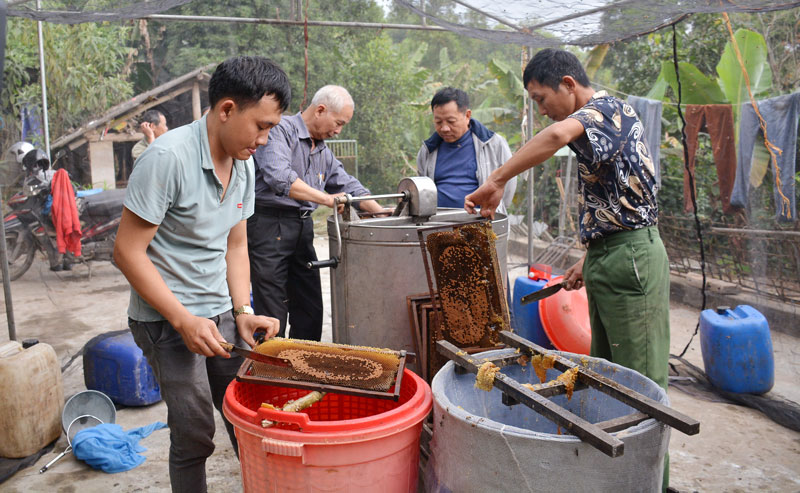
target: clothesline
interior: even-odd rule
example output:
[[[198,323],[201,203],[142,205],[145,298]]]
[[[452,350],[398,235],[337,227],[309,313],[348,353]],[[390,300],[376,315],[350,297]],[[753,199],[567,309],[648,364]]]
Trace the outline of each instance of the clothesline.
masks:
[[[775,148],[775,154],[770,156],[771,167],[775,176],[775,191],[776,215],[779,219],[792,220],[796,210],[794,184],[795,160],[795,148],[800,110],[800,91],[791,94],[755,101],[742,102],[739,120],[735,122],[733,118],[732,105],[716,104],[709,105],[695,104],[680,104],[690,118],[687,124],[689,160],[688,167],[694,169],[694,156],[697,146],[697,134],[702,128],[706,128],[712,139],[714,159],[720,181],[720,191],[724,212],[733,213],[731,207],[746,207],[748,203],[751,161],[757,139],[765,139],[764,134],[766,127],[770,127],[770,144]],[[596,86],[626,97],[641,119],[645,130],[644,138],[650,148],[654,162],[658,164],[661,139],[661,105],[677,107],[677,103],[650,99],[636,96],[593,82]],[[687,212],[692,209],[689,177],[685,172],[684,181],[684,201]],[[656,182],[660,184],[660,167],[656,165]],[[735,141],[737,123],[741,134],[739,141]]]

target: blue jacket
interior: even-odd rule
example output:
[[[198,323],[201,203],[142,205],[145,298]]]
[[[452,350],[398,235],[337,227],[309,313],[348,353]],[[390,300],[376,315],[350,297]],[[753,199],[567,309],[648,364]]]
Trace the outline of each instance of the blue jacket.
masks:
[[[485,183],[491,173],[505,163],[511,156],[511,152],[507,142],[501,135],[492,131],[475,119],[470,119],[470,125],[469,130],[472,134],[474,147],[476,151],[476,158],[477,166],[476,175],[479,185]],[[443,140],[435,131],[429,139],[425,140],[417,156],[417,166],[419,175],[434,178],[438,149]],[[507,208],[512,202],[516,186],[516,176],[506,184],[503,199],[498,207],[496,212],[507,214]]]

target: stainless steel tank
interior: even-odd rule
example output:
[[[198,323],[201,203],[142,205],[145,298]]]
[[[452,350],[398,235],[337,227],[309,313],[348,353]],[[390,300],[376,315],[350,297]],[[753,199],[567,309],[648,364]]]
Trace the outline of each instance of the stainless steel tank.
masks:
[[[413,352],[414,348],[411,332],[406,296],[429,293],[417,230],[421,228],[474,221],[479,217],[467,213],[462,209],[438,208],[435,214],[423,222],[418,218],[408,216],[362,219],[356,222],[339,222],[342,241],[341,257],[338,267],[331,269],[332,325],[333,341],[339,343],[388,348]],[[497,237],[496,246],[503,282],[507,282],[507,263],[508,221],[506,215],[498,214],[492,224]],[[335,226],[332,215],[327,221],[331,256],[335,255],[338,249]]]

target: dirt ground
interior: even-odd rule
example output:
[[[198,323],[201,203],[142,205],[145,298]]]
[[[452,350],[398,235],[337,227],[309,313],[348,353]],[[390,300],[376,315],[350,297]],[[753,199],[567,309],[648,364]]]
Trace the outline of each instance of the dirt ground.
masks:
[[[701,421],[701,434],[689,437],[673,430],[670,446],[671,462],[671,485],[680,491],[800,491],[800,434],[776,424],[757,411],[734,405],[697,399],[671,387],[669,393],[673,408]],[[11,285],[18,340],[36,338],[53,346],[63,365],[93,336],[126,327],[126,310],[128,302],[128,286],[122,275],[110,263],[94,263],[90,269],[79,265],[69,272],[50,272],[43,261],[37,260],[29,272]],[[168,492],[169,488],[167,465],[169,433],[165,428],[140,441],[147,449],[145,463],[130,471],[111,475],[92,469],[69,454],[43,475],[37,470],[67,446],[66,438],[62,436],[52,453],[45,454],[34,466],[20,471],[0,486],[0,491],[12,493],[45,492],[51,493],[134,492]],[[776,362],[776,385],[773,392],[800,403],[800,345],[796,338],[775,331],[772,335]],[[223,431],[214,437],[217,448],[207,465],[209,492],[241,492],[238,462]],[[695,327],[699,314],[698,310],[673,303],[671,307],[672,353],[678,353],[684,347]],[[166,419],[166,408],[162,402],[147,407],[120,409],[116,421],[126,430]],[[63,375],[64,395],[68,397],[85,389],[81,358],[77,358]],[[690,362],[702,367],[699,342],[696,338],[686,355]],[[328,275],[322,274],[326,308],[326,320],[330,320]],[[0,343],[8,339],[5,309],[3,305],[0,326]],[[327,239],[317,238],[317,245],[321,258],[327,258]],[[524,267],[517,267],[511,271],[511,279],[524,273]],[[330,341],[331,331],[327,322],[323,338]],[[222,430],[221,419],[217,416],[217,429]],[[521,259],[509,259],[512,266]]]

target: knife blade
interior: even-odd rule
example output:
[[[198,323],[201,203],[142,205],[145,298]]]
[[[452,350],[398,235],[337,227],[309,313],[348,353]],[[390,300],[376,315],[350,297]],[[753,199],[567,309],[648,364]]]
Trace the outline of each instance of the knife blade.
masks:
[[[520,300],[520,304],[525,305],[542,299],[552,295],[559,291],[564,287],[564,283],[559,283],[554,285],[546,287],[538,291],[529,294],[524,296]]]
[[[236,346],[226,342],[218,342],[227,352],[235,352],[245,357],[255,361],[275,366],[287,367],[291,368],[292,364],[289,360],[267,355]]]

